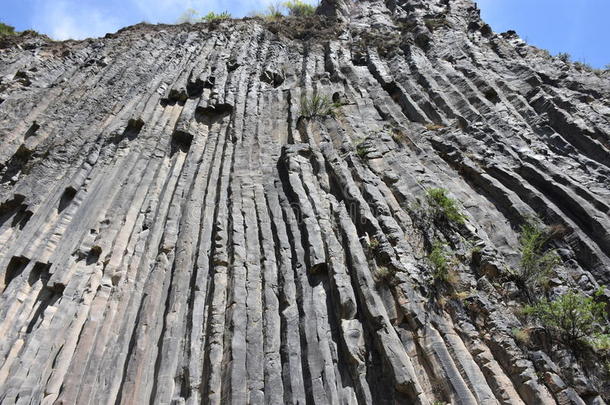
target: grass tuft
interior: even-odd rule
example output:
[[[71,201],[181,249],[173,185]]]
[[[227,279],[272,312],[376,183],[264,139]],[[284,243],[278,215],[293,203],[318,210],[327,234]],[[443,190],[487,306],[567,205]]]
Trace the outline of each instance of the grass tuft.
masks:
[[[451,223],[462,224],[465,222],[465,216],[460,211],[455,200],[449,197],[446,190],[442,188],[434,188],[427,190],[427,201],[433,211],[433,216],[437,219],[446,220]]]
[[[522,226],[519,239],[520,244],[521,256],[520,266],[517,277],[522,286],[534,292],[538,287],[546,285],[554,268],[561,262],[559,257],[554,250],[546,250],[546,244],[557,230],[548,231],[537,222],[531,220]]]
[[[428,123],[430,124],[426,124],[425,127],[428,130],[433,131],[437,131],[441,129],[445,128],[445,126],[438,124],[432,123]]]
[[[337,113],[337,110],[340,105],[332,102],[331,98],[325,95],[314,94],[312,97],[301,96],[300,113],[301,117],[308,119],[315,119],[330,116],[335,117]]]
[[[523,345],[527,345],[531,342],[531,337],[529,331],[526,329],[516,328],[512,328],[511,332],[516,341]]]
[[[209,13],[202,17],[202,20],[206,22],[219,21],[226,20],[231,18],[231,14],[226,11],[219,13],[209,12]]]
[[[301,17],[310,16],[315,15],[316,7],[310,4],[304,2],[300,0],[293,0],[291,1],[287,1],[283,4],[288,11],[288,15],[294,17]]]
[[[14,27],[0,22],[0,36],[4,36],[15,35],[16,33]]]
[[[439,281],[446,282],[450,284],[453,284],[455,280],[453,280],[454,276],[452,276],[450,270],[451,270],[447,253],[445,251],[445,246],[439,242],[435,242],[433,245],[429,255],[428,256],[428,260],[432,266],[432,275],[435,281]]]

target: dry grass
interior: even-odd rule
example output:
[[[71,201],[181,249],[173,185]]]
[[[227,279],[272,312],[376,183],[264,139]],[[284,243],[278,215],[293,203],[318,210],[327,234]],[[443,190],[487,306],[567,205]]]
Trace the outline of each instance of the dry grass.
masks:
[[[445,128],[445,126],[439,124],[431,123],[430,123],[425,125],[425,128],[430,131],[437,131],[441,129]]]
[[[520,344],[527,345],[530,343],[531,339],[529,330],[520,328],[512,328],[511,332],[516,341],[520,343]]]

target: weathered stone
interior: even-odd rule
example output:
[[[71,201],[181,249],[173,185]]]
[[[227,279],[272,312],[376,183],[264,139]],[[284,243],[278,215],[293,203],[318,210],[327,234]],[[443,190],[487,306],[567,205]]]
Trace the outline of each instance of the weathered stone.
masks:
[[[519,227],[534,215],[554,229],[549,245],[562,257],[549,282],[550,295],[575,289],[589,294],[610,281],[610,82],[608,74],[581,70],[523,42],[514,32],[494,34],[471,0],[322,1],[316,16],[268,21],[257,18],[172,26],[139,24],[95,40],[56,42],[32,34],[0,39],[0,403],[127,404],[305,404],[455,403],[460,404],[603,404],[610,401],[609,379],[600,353],[588,352],[586,361],[552,339],[540,325],[526,325],[515,314],[529,300],[514,274],[520,263]],[[445,187],[464,216],[464,224],[439,223],[427,215],[426,189]],[[435,281],[428,257],[433,242],[442,241],[450,255],[452,285]],[[305,117],[300,108],[316,94],[333,106]],[[515,329],[530,332],[528,341],[516,340]]]

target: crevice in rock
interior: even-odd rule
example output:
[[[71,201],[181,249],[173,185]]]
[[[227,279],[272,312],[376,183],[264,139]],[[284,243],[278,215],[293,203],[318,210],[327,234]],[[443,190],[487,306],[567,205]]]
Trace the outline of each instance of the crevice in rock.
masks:
[[[0,228],[10,219],[12,218],[11,226],[14,227],[18,226],[21,230],[32,216],[32,212],[27,209],[28,205],[24,204],[25,196],[17,194],[12,199],[0,204]]]
[[[36,133],[40,127],[40,126],[35,120],[30,127],[26,132],[24,136],[25,139],[28,139],[29,137],[37,135],[37,133]]]
[[[186,87],[187,94],[189,98],[194,98],[199,97],[202,93],[205,86],[205,83],[199,78],[198,77],[195,81],[189,80]]]
[[[14,180],[13,179],[16,175],[24,172],[33,155],[33,150],[31,150],[22,143],[7,163],[3,170],[4,172],[0,181],[4,183]]]
[[[36,299],[37,301],[37,306],[35,311],[30,319],[26,329],[26,333],[31,333],[40,321],[46,309],[51,306],[54,306],[57,302],[63,295],[64,288],[63,284],[58,287],[53,289],[43,286]],[[45,283],[47,281],[42,281]]]
[[[60,198],[60,199],[58,207],[58,213],[60,213],[66,209],[70,204],[75,197],[77,193],[77,190],[71,186],[70,186],[65,189]]]
[[[183,153],[188,153],[192,143],[193,139],[193,135],[187,132],[181,131],[175,131],[172,135],[170,156],[173,156],[179,151]]]
[[[93,246],[92,246],[87,256],[86,260],[86,264],[89,265],[96,263],[99,259],[102,253],[102,249],[99,245],[95,245]]]
[[[22,256],[14,256],[10,260],[5,272],[4,277],[4,289],[5,291],[12,280],[21,275],[31,260],[26,257]]]

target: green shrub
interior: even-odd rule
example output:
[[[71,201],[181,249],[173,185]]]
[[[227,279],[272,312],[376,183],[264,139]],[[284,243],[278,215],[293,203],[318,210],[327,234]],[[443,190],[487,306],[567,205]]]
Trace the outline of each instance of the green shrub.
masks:
[[[205,22],[220,21],[232,18],[231,17],[231,14],[225,11],[218,14],[214,12],[210,12],[203,17],[199,17],[200,13],[196,9],[190,8],[184,11],[177,21],[178,24],[185,23],[189,23],[191,24],[199,22]]]
[[[526,329],[516,328],[512,328],[511,332],[516,341],[522,344],[527,345],[530,343],[530,339],[531,339],[529,331]]]
[[[448,257],[445,251],[443,244],[439,242],[435,242],[433,245],[429,255],[428,256],[428,260],[432,266],[432,273],[434,280],[439,281],[448,281],[449,279],[450,267]]]
[[[545,250],[545,246],[552,234],[548,232],[538,223],[532,220],[522,226],[519,239],[521,255],[520,267],[517,276],[522,286],[533,292],[537,287],[546,285],[554,268],[561,262],[560,259],[554,250]]]
[[[219,21],[225,20],[231,18],[231,14],[226,11],[223,12],[218,14],[217,14],[213,12],[209,12],[209,13],[202,17],[202,20],[206,22]]]
[[[297,17],[311,16],[315,14],[316,8],[315,6],[311,5],[300,0],[295,0],[291,1],[288,1],[283,4],[288,9],[288,13],[290,16]]]
[[[557,54],[557,58],[566,63],[570,62],[571,60],[571,55],[568,53],[562,52]]]
[[[356,153],[361,159],[365,159],[368,151],[368,149],[361,143],[356,146]]]
[[[593,344],[595,340],[603,339],[607,341],[608,326],[605,317],[605,302],[596,302],[596,298],[603,294],[603,288],[601,288],[591,297],[579,293],[569,292],[561,296],[554,301],[544,300],[525,308],[525,313],[536,317],[549,332],[559,340],[569,345],[573,345],[586,340]]]
[[[336,115],[336,111],[339,106],[338,104],[332,102],[331,98],[325,95],[314,94],[311,98],[304,96],[301,97],[300,112],[301,117],[308,119],[320,118],[328,116],[334,117]]]
[[[269,19],[280,19],[285,16],[283,12],[284,8],[281,3],[275,3],[267,6],[267,11],[266,9],[265,17]]]
[[[427,200],[432,212],[434,219],[441,220],[445,220],[451,223],[462,224],[465,222],[465,218],[463,214],[461,214],[455,200],[449,197],[446,190],[442,188],[433,188],[428,190],[427,191]]]
[[[598,333],[593,336],[592,346],[597,350],[604,351],[610,351],[610,334]]]
[[[14,27],[0,22],[0,36],[2,36],[15,35],[16,33]]]
[[[275,21],[284,18],[285,6],[281,3],[277,2],[268,5],[264,11],[255,11],[248,14],[252,17],[257,17],[269,20],[270,21]]]

